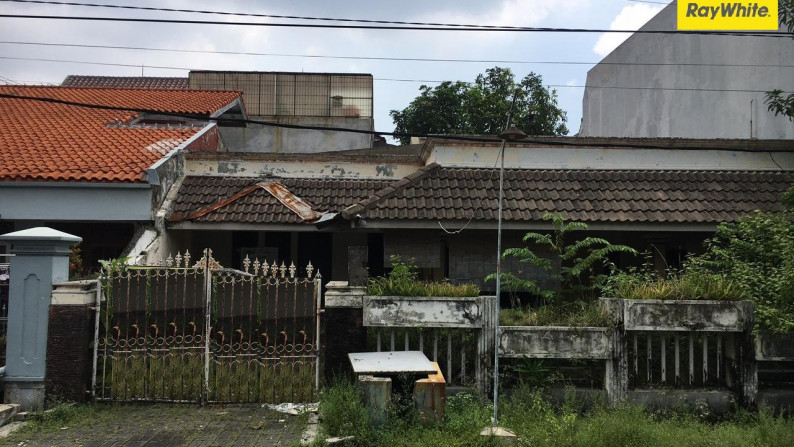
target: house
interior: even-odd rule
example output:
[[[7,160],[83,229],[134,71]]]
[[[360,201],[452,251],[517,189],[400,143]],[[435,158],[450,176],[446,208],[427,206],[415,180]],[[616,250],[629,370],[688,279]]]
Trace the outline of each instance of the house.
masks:
[[[186,151],[216,151],[222,144],[216,119],[228,116],[245,116],[240,92],[217,92],[213,91],[29,86],[0,86],[0,151],[4,159],[0,171],[0,234],[37,226],[47,226],[83,237],[82,252],[86,265],[95,264],[96,260],[118,257],[126,246],[156,220],[155,213],[180,170],[181,154]]]
[[[483,277],[495,270],[499,141],[483,139],[469,142],[432,138],[420,146],[313,154],[190,153],[185,157],[184,174],[166,211],[168,222],[159,248],[149,250],[150,261],[187,247],[193,253],[209,246],[221,264],[239,268],[245,257],[304,265],[310,260],[330,280],[347,280],[347,249],[351,246],[368,246],[370,274],[379,274],[388,268],[391,254],[413,259],[426,278],[482,283]],[[519,246],[526,231],[550,230],[550,223],[541,217],[548,212],[588,223],[594,234],[653,253],[660,268],[677,266],[686,254],[697,251],[720,222],[731,221],[754,210],[778,210],[780,195],[794,183],[794,141],[542,137],[526,142],[508,144],[505,153],[504,247]],[[507,261],[505,269],[519,271],[524,267]]]
[[[669,137],[723,139],[794,139],[794,127],[789,119],[769,112],[764,101],[765,92],[775,89],[790,90],[794,84],[794,71],[789,64],[794,58],[794,40],[788,37],[765,37],[761,33],[757,36],[678,34],[634,34],[592,68],[588,73],[583,102],[583,116],[579,135],[585,137],[627,137],[648,138]],[[643,26],[641,30],[677,30],[676,2],[672,2]],[[780,31],[787,31],[781,24]]]
[[[77,86],[123,88],[228,90],[241,91],[249,117],[259,122],[235,128],[225,127],[221,131],[230,151],[245,152],[306,153],[339,151],[361,148],[370,148],[375,145],[373,111],[373,79],[371,74],[341,73],[256,72],[226,71],[190,71],[188,77],[126,77],[69,75],[62,82],[62,86]],[[339,132],[322,128],[341,128],[354,129],[361,132]]]

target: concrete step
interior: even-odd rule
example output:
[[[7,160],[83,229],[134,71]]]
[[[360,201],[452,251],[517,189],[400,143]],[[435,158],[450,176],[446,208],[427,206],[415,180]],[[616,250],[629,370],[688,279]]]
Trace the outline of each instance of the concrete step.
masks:
[[[4,425],[16,415],[20,410],[20,404],[0,404],[0,426]]]

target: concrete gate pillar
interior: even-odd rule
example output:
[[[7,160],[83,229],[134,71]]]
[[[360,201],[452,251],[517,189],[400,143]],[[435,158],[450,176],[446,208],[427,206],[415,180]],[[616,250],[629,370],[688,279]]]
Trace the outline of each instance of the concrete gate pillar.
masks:
[[[43,408],[45,393],[44,384],[48,321],[52,292],[52,284],[68,280],[70,247],[74,244],[80,242],[82,238],[45,227],[38,227],[1,235],[0,240],[12,243],[11,276],[9,286],[9,299],[6,362],[4,399],[6,403],[19,403],[24,411]]]

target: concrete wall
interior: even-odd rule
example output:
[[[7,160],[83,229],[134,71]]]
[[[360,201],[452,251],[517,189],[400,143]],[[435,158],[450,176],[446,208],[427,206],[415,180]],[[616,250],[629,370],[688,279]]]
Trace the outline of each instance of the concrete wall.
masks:
[[[303,129],[293,129],[252,124],[247,127],[231,127],[221,128],[221,135],[228,151],[233,152],[299,153],[313,153],[368,148],[373,146],[373,135],[334,131],[323,131]],[[250,119],[293,125],[349,128],[368,131],[373,130],[374,123],[372,118],[314,117],[269,117],[254,117]]]
[[[152,187],[147,184],[112,185],[50,183],[5,183],[1,185],[3,192],[0,196],[0,208],[3,220],[105,221],[152,221]]]
[[[794,127],[789,119],[768,112],[764,100],[764,92],[775,89],[791,90],[794,85],[794,70],[788,67],[770,65],[789,64],[794,58],[794,40],[785,38],[740,36],[635,34],[589,71],[583,103],[583,117],[579,136],[724,138],[794,139]],[[676,8],[675,2],[663,10],[641,29],[672,30],[677,29]]]

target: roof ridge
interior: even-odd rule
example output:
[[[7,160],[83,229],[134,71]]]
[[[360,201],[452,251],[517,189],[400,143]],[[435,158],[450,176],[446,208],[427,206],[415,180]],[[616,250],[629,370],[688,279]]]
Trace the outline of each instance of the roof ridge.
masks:
[[[389,198],[399,191],[412,184],[427,175],[432,171],[442,166],[435,162],[424,166],[399,180],[376,192],[368,198],[348,207],[341,212],[342,217],[348,220],[352,217],[370,208],[382,200]]]

